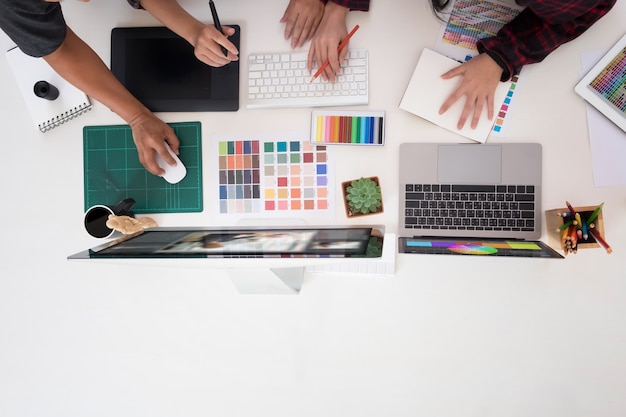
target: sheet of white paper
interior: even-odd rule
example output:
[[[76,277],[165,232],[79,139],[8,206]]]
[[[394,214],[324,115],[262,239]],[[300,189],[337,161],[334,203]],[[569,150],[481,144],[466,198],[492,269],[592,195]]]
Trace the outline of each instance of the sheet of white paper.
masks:
[[[597,186],[617,186],[626,184],[626,164],[622,163],[626,153],[626,133],[619,128],[591,105],[586,104],[588,124],[590,149],[591,154],[594,183]],[[607,51],[590,51],[582,54],[582,74],[587,73],[599,60]]]
[[[478,142],[484,143],[487,139],[494,123],[494,117],[491,121],[487,117],[487,108],[484,109],[476,129],[471,128],[471,120],[466,121],[462,129],[458,129],[457,125],[464,106],[464,98],[458,101],[442,115],[439,114],[439,109],[448,96],[452,94],[460,82],[460,77],[448,80],[442,79],[441,75],[447,71],[459,65],[459,62],[438,53],[425,47],[422,53],[400,103],[399,108],[414,114],[453,132]],[[511,82],[500,82],[496,90],[494,100],[496,110],[500,108],[510,87]]]

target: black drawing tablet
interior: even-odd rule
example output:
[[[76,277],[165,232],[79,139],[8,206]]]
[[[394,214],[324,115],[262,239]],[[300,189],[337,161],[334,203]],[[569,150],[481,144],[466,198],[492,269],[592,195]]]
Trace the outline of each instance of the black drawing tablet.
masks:
[[[130,27],[111,29],[111,69],[113,73],[128,90],[147,107],[154,112],[225,111],[237,111],[239,106],[239,61],[234,61],[221,68],[211,67],[201,62],[195,57],[193,47],[187,42],[166,27]],[[228,25],[237,31],[228,39],[240,48],[240,27],[236,25]]]

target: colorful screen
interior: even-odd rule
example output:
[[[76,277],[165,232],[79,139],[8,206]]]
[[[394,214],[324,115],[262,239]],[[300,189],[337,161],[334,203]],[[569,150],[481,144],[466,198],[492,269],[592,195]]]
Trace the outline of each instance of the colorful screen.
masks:
[[[541,242],[535,241],[507,240],[478,240],[456,239],[437,239],[415,238],[400,238],[400,253],[431,254],[464,255],[485,256],[533,257],[554,258],[562,258],[562,256]]]
[[[626,46],[610,62],[590,84],[590,87],[599,94],[612,105],[618,109],[626,115]]]

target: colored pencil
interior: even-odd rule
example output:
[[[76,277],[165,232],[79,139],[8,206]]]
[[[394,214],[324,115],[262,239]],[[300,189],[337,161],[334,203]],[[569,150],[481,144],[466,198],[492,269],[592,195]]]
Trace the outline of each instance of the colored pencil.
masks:
[[[592,213],[588,218],[587,221],[587,223],[591,223],[595,220],[602,208],[604,204],[604,202],[602,202]]]
[[[595,229],[589,229],[590,234],[591,234],[598,244],[604,248],[608,254],[612,254],[612,249],[608,244],[602,237],[599,232]]]
[[[358,23],[351,31],[341,42],[338,47],[338,52],[339,52],[343,49],[350,39],[359,28],[359,27]],[[329,64],[329,60],[327,59],[320,67],[317,72],[313,75],[310,81],[311,82],[313,82],[325,69]]]

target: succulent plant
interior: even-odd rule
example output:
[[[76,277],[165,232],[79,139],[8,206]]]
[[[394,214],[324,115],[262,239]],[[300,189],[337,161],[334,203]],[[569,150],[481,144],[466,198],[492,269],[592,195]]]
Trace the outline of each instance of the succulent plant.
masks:
[[[346,187],[346,199],[350,208],[356,213],[366,214],[378,211],[382,206],[382,198],[380,186],[373,180],[369,178],[362,178],[352,181],[350,185]]]

